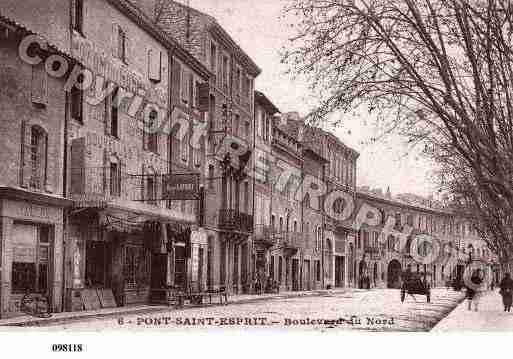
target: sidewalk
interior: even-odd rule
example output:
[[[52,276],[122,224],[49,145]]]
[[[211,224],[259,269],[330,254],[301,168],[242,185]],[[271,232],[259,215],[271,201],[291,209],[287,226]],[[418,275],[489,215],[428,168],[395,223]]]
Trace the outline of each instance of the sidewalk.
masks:
[[[42,326],[93,318],[98,318],[134,314],[145,314],[159,312],[168,312],[177,309],[173,306],[157,305],[142,305],[136,306],[110,308],[88,311],[55,313],[49,318],[39,318],[26,315],[0,320],[0,327],[5,326]],[[338,294],[355,290],[354,288],[339,288],[341,289],[307,291],[301,292],[282,292],[278,294],[260,294],[262,295],[250,294],[234,295],[228,297],[228,305],[249,303],[268,300],[320,296],[330,294]],[[207,304],[203,305],[186,305],[179,310],[194,308],[225,305],[216,302],[211,305]]]
[[[499,295],[498,290],[486,293],[481,299],[478,312],[468,311],[468,302],[465,300],[457,307],[445,318],[438,323],[432,330],[433,332],[462,331],[513,331],[513,312],[507,313],[503,311],[502,297]]]

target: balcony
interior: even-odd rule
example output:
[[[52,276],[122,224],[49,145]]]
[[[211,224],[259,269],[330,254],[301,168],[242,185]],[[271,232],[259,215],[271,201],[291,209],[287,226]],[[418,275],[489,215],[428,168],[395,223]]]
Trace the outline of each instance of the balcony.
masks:
[[[253,228],[253,216],[245,213],[242,213],[236,210],[232,209],[225,209],[219,211],[219,228],[224,230],[231,231],[238,231],[252,233],[254,229]]]
[[[300,232],[285,232],[283,238],[283,248],[286,255],[292,256],[296,254],[300,249],[306,247],[308,236],[308,234]]]
[[[278,238],[275,234],[272,229],[269,225],[264,225],[260,224],[255,226],[254,237],[255,243],[261,244],[263,246],[269,248],[275,246],[278,242]]]
[[[378,247],[372,246],[368,246],[364,248],[364,253],[368,255],[372,260],[377,260],[381,258],[381,253],[382,255],[381,249]]]

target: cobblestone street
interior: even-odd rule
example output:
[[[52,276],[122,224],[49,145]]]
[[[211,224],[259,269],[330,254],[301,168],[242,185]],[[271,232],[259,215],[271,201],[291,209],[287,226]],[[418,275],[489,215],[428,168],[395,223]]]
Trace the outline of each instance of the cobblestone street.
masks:
[[[151,330],[217,328],[241,328],[276,327],[276,329],[325,330],[413,331],[428,331],[452,310],[459,302],[463,294],[446,289],[433,289],[431,303],[427,303],[424,296],[408,297],[404,303],[400,302],[399,290],[378,289],[368,291],[358,290],[299,298],[279,298],[243,304],[230,304],[226,306],[215,306],[165,311],[141,315],[131,315],[97,319],[91,319],[55,325],[47,328],[88,331],[96,331],[106,329]]]

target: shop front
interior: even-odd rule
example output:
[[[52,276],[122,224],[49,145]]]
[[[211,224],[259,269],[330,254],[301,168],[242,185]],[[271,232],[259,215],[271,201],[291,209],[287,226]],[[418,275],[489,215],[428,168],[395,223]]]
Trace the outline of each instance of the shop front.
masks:
[[[27,303],[28,297],[32,303],[36,299],[42,311],[58,312],[62,311],[63,269],[62,265],[63,243],[63,218],[64,208],[69,204],[68,200],[12,189],[0,190],[0,255],[1,267],[0,288],[0,318],[23,315],[26,310],[23,303]]]
[[[206,244],[206,238],[198,245],[198,229],[193,230],[194,215],[188,218],[172,211],[154,207],[138,204],[139,210],[107,205],[103,208],[92,208],[78,209],[71,220],[68,256],[66,260],[67,269],[67,310],[76,311],[125,306],[155,302],[166,302],[170,289],[183,290],[192,286],[203,287],[204,271],[203,267]]]

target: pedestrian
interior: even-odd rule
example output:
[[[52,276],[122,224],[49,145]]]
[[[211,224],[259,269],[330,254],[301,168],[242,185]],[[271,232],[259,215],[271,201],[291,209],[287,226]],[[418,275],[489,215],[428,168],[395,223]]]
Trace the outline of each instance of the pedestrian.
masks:
[[[481,297],[484,290],[483,286],[484,280],[484,275],[482,269],[476,269],[473,273],[470,279],[471,285],[467,285],[468,310],[472,310],[472,306],[474,307],[474,311],[478,312],[479,302]]]
[[[510,273],[506,273],[505,276],[500,283],[500,293],[502,297],[504,306],[504,311],[510,312],[511,310],[513,299],[513,280],[511,277]]]

